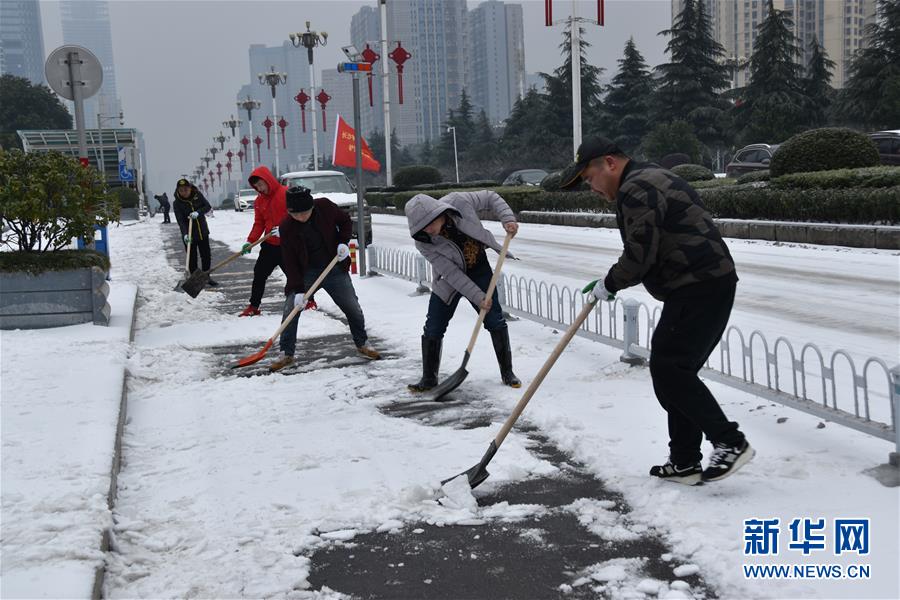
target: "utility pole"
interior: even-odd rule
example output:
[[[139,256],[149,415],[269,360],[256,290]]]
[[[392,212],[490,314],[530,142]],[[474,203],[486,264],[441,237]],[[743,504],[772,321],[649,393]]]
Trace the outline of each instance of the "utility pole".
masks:
[[[383,97],[384,130],[385,142],[385,166],[386,186],[392,186],[392,150],[391,141],[392,135],[390,115],[390,95],[389,68],[387,59],[388,55],[387,22],[387,11],[386,0],[379,0],[380,4],[381,30],[382,83]]]

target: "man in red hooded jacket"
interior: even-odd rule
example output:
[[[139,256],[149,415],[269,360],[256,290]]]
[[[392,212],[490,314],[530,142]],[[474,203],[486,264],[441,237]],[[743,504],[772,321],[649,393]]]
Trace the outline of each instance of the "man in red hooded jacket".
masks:
[[[255,316],[260,314],[259,307],[263,297],[267,280],[277,266],[283,270],[278,224],[288,216],[285,200],[285,186],[281,185],[266,166],[259,166],[253,171],[248,179],[249,183],[258,193],[254,206],[254,221],[253,226],[242,248],[242,255],[251,252],[251,244],[269,232],[274,233],[261,244],[260,252],[255,265],[249,305],[238,316]],[[308,305],[307,308],[315,308]],[[310,304],[314,304],[311,299]]]

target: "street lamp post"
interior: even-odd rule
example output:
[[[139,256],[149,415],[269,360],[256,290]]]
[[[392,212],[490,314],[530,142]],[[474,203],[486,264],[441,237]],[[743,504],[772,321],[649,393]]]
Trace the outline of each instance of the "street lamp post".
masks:
[[[248,115],[249,135],[250,140],[254,139],[253,130],[253,123],[252,116],[253,110],[258,110],[261,106],[260,102],[252,99],[249,94],[245,100],[237,102],[238,108],[246,110]],[[255,169],[256,165],[251,152],[247,152],[250,153],[251,171]],[[239,121],[237,125],[241,125]]]
[[[270,66],[270,72],[257,74],[260,85],[268,85],[271,90],[272,101],[273,121],[277,115],[276,96],[276,86],[286,84],[287,74],[283,72],[276,72],[274,66]],[[276,128],[275,137],[275,167],[276,171],[275,175],[276,179],[280,176],[280,167],[278,143],[278,131]]]
[[[105,115],[97,114],[98,136],[99,140],[98,144],[99,151],[96,152],[102,178],[106,180],[103,142],[103,122],[108,120],[119,119],[120,125],[124,125],[124,118],[123,111],[120,111],[118,115]]]
[[[447,133],[452,131],[453,139],[454,155],[456,178],[456,183],[459,183],[458,155],[457,152],[456,129],[455,125],[447,127]]]
[[[316,98],[314,65],[313,56],[313,50],[316,46],[323,45],[327,45],[328,34],[325,32],[310,31],[310,22],[307,20],[306,25],[307,31],[288,34],[292,45],[296,48],[303,47],[307,48],[310,78],[310,98]],[[318,154],[317,125],[315,112],[315,102],[311,102],[311,109],[313,144],[314,166],[315,171],[319,171]]]
[[[214,141],[218,142],[220,146],[220,150],[224,151],[224,144],[227,138],[223,135],[224,134],[220,131],[219,135],[213,137]]]

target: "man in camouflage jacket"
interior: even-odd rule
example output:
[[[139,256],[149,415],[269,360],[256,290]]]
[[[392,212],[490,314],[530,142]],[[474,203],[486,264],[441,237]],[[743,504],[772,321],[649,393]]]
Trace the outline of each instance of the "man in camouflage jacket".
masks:
[[[724,332],[732,309],[738,279],[733,260],[721,236],[695,190],[686,181],[655,164],[635,162],[605,137],[587,138],[579,148],[575,162],[562,174],[562,188],[571,188],[583,180],[596,192],[615,204],[617,223],[625,248],[621,256],[604,277],[588,284],[584,290],[590,301],[613,300],[617,291],[642,283],[651,295],[664,303],[651,343],[650,371],[657,399],[668,414],[669,461],[651,468],[650,475],[689,485],[725,478],[747,463],[755,454],[735,422],[730,422],[698,374]],[[701,467],[701,444],[704,433],[714,447],[707,469]]]

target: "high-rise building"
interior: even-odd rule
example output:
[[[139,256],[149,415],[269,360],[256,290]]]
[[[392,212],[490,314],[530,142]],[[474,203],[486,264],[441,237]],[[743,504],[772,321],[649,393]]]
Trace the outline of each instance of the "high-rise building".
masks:
[[[26,78],[36,85],[44,82],[44,51],[40,8],[37,0],[1,0],[0,5],[0,74],[10,74]]]
[[[97,114],[104,116],[102,126],[118,127],[118,116],[121,109],[121,104],[117,90],[115,68],[108,3],[103,0],[61,0],[60,10],[64,43],[68,45],[77,45],[87,48],[97,57],[101,64],[103,72],[103,83],[98,93],[84,101],[85,123],[88,128],[94,128],[98,126]]]
[[[854,52],[864,47],[866,26],[874,22],[876,15],[876,0],[774,0],[774,8],[789,12],[793,20],[794,33],[802,49],[801,64],[806,64],[809,58],[809,45],[814,36],[824,48],[830,59],[836,62],[831,83],[836,88],[843,87],[847,77],[847,70]],[[714,36],[725,49],[727,58],[739,62],[747,61],[752,54],[759,26],[766,16],[767,0],[701,0],[710,19]],[[749,79],[749,70],[745,68],[734,72],[734,86],[745,86]],[[672,0],[672,14],[673,20],[683,8],[684,0]]]
[[[476,110],[484,109],[491,123],[498,123],[508,117],[516,100],[525,93],[524,32],[522,6],[517,4],[506,4],[497,0],[489,0],[468,13],[468,28],[469,54],[467,64],[467,89]]]
[[[387,7],[387,31],[390,53],[400,41],[413,57],[405,63],[403,75],[404,105],[398,103],[399,78],[391,61],[391,126],[396,132],[401,145],[439,139],[450,110],[458,105],[465,82],[467,37],[466,24],[466,0],[410,0],[402,2],[388,2]],[[375,9],[363,8],[355,15],[351,27],[351,39],[360,51],[368,41],[380,55],[380,44],[373,44],[381,38],[379,16]],[[379,116],[376,104],[370,111],[373,119],[372,129],[383,129],[383,117]],[[373,82],[376,87],[380,87],[380,63],[375,63],[379,76]]]
[[[340,73],[335,69],[322,69],[321,78],[322,85],[332,97],[328,105],[328,136],[326,136],[326,154],[331,155],[334,142],[334,127],[338,114],[352,127],[354,126],[353,91],[353,76],[348,73]],[[360,105],[367,104],[367,94],[365,86],[365,77],[360,76]],[[363,128],[363,135],[367,136],[367,132]]]
[[[382,58],[373,65],[373,74],[371,78],[372,90],[372,100],[370,105],[369,96],[369,78],[361,79],[361,128],[364,135],[370,135],[374,130],[383,131],[384,127],[383,110]],[[381,22],[379,9],[371,6],[364,6],[351,18],[351,43],[361,52],[368,46],[380,56],[382,51],[381,44]],[[391,109],[393,115],[403,107],[397,104],[394,97]],[[394,81],[392,95],[396,96],[396,84]],[[389,51],[395,46],[393,43]],[[396,126],[395,122],[392,127]]]

